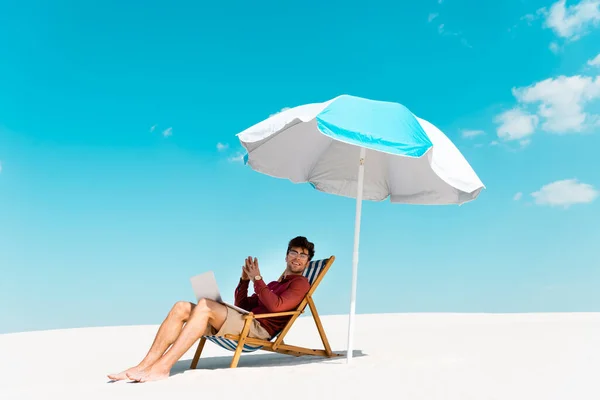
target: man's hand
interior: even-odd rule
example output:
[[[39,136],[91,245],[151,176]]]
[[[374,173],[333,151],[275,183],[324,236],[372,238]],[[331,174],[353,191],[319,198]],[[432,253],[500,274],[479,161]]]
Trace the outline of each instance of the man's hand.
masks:
[[[245,260],[245,264],[242,268],[242,272],[241,279],[244,280],[248,280],[250,279],[246,272],[246,270],[248,259]]]
[[[260,272],[257,258],[252,259],[252,257],[248,257],[245,261],[245,265],[243,273],[245,273],[247,277],[253,281],[255,281],[254,280],[256,276],[260,275]]]

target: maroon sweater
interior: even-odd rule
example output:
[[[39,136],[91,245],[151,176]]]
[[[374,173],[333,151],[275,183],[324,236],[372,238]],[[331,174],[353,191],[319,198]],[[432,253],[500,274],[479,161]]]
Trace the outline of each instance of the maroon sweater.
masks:
[[[248,298],[249,280],[241,280],[235,290],[235,305],[255,314],[262,314],[289,311],[295,310],[311,287],[307,278],[301,275],[289,275],[278,281],[271,282],[267,285],[262,279],[254,282],[254,294]],[[275,317],[258,319],[259,323],[267,330],[272,337],[284,328],[292,316]]]

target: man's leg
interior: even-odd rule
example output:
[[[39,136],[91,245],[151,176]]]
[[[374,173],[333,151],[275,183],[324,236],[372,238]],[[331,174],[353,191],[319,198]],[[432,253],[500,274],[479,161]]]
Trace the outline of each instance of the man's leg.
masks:
[[[183,324],[189,319],[192,312],[196,305],[188,302],[180,301],[174,305],[159,328],[153,343],[146,356],[138,365],[116,374],[112,374],[108,375],[109,379],[116,380],[128,379],[128,374],[139,375],[140,373],[144,375],[149,367],[161,357],[167,349],[178,337],[182,329]]]
[[[144,382],[168,378],[170,371],[173,366],[185,353],[204,333],[209,324],[218,331],[223,325],[227,317],[227,307],[219,303],[210,300],[202,299],[192,311],[190,316],[185,326],[169,350],[157,361],[149,368],[147,373],[143,376],[134,376],[131,374],[126,374],[131,378],[137,381]]]

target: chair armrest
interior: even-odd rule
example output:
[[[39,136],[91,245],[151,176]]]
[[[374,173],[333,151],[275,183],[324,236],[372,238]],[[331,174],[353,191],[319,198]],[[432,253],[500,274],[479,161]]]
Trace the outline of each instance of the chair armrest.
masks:
[[[286,312],[269,313],[265,314],[249,314],[245,316],[246,319],[251,318],[257,319],[274,317],[292,315],[302,314],[304,311],[290,311]]]

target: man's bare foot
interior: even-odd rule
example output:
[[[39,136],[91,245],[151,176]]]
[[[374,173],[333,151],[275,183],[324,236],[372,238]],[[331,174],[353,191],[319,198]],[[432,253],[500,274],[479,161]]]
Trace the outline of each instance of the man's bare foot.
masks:
[[[138,369],[134,371],[130,371],[126,372],[127,378],[138,382],[142,379],[141,378],[148,374],[151,368],[152,367],[149,367],[145,368],[138,368]]]
[[[164,368],[157,364],[152,365],[146,372],[142,374],[142,373],[135,375],[135,380],[134,378],[134,374],[126,374],[129,378],[142,383],[144,382],[155,381],[165,379],[169,377],[170,373],[170,369]]]
[[[130,368],[117,374],[111,374],[107,375],[109,379],[117,381],[122,380],[131,379],[127,376],[130,374],[134,374],[136,375],[143,369],[139,366],[135,366],[135,367]],[[144,373],[146,372],[144,369]]]

